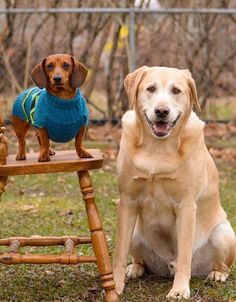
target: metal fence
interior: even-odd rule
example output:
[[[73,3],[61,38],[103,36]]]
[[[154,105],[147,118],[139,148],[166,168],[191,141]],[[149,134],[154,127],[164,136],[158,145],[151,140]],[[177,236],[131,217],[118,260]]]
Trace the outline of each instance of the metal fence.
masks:
[[[132,7],[128,8],[82,7],[27,8],[23,7],[13,8],[0,8],[0,50],[1,54],[0,63],[0,74],[1,78],[0,89],[2,103],[10,104],[9,95],[13,95],[32,84],[30,80],[30,71],[43,57],[51,53],[66,52],[76,56],[89,68],[89,78],[83,90],[92,108],[92,115],[96,118],[118,117],[127,109],[128,105],[123,86],[123,79],[127,73],[142,65],[164,65],[190,69],[196,81],[202,105],[210,118],[236,119],[236,112],[230,107],[234,106],[236,65],[235,61],[236,53],[236,7],[220,8],[163,8],[153,9]],[[217,106],[220,107],[221,117],[217,116]]]

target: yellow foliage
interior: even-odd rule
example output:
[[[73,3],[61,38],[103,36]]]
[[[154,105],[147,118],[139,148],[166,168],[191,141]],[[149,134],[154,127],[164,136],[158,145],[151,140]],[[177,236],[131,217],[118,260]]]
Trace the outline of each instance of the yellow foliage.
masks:
[[[107,42],[104,46],[104,49],[102,49],[106,52],[110,52],[112,48],[113,43],[111,41]]]
[[[120,30],[119,35],[118,48],[122,48],[124,45],[123,41],[122,40],[127,37],[129,33],[129,29],[128,26],[124,25],[123,24]],[[113,44],[113,42],[112,41],[108,41],[104,46],[103,51],[104,49],[104,51],[109,53],[111,51]]]
[[[128,26],[124,25],[122,25],[119,36],[120,39],[122,39],[128,36],[129,32],[129,30]]]

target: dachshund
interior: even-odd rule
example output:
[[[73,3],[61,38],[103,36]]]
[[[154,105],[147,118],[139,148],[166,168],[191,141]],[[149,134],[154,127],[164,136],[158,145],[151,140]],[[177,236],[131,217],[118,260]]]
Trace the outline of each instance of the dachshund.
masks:
[[[50,161],[50,156],[56,154],[50,148],[49,139],[55,142],[67,142],[75,137],[75,146],[77,154],[81,158],[91,158],[92,156],[81,146],[88,121],[88,111],[85,100],[80,92],[79,88],[85,81],[87,74],[87,68],[81,63],[73,57],[67,54],[55,54],[44,58],[40,64],[36,65],[31,74],[31,78],[37,86],[26,90],[17,97],[13,105],[13,126],[19,142],[19,149],[15,160],[26,160],[25,145],[25,137],[31,125],[36,129],[36,134],[40,147],[40,153],[38,159],[39,162]]]

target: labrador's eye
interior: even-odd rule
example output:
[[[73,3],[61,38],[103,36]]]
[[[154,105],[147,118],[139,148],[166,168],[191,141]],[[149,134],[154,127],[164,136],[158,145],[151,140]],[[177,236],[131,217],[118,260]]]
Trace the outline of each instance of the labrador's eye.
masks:
[[[63,66],[64,68],[68,68],[70,65],[68,63],[64,63]]]
[[[181,93],[181,90],[175,87],[173,87],[172,92],[173,94],[177,94]]]
[[[54,67],[52,63],[51,63],[47,65],[47,68],[50,70],[54,68],[52,67]]]
[[[148,87],[147,90],[148,92],[153,93],[156,91],[156,87],[152,85],[153,86]]]

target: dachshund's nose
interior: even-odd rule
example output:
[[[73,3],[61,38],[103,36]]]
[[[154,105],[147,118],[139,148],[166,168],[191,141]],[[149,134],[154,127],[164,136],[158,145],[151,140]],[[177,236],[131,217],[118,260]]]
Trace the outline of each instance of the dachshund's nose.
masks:
[[[62,76],[60,75],[55,75],[53,78],[54,82],[57,84],[59,84],[61,82],[62,78]]]
[[[160,106],[155,109],[155,113],[158,118],[166,118],[169,114],[169,109],[167,107],[163,106]]]

